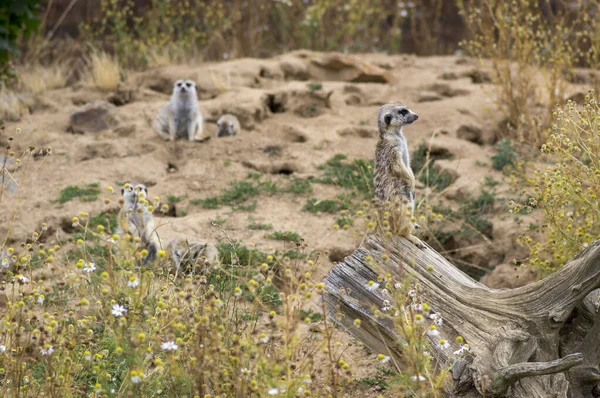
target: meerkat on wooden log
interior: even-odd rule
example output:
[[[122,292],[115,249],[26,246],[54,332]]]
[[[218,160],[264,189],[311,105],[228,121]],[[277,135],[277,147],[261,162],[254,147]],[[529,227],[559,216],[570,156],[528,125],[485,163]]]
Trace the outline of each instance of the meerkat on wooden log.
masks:
[[[374,185],[375,197],[386,209],[390,214],[389,218],[393,232],[401,236],[405,236],[419,247],[424,247],[421,241],[412,234],[418,226],[411,220],[414,214],[415,198],[415,179],[410,164],[410,159],[407,142],[402,131],[402,127],[412,123],[418,119],[418,115],[402,104],[392,103],[381,107],[378,114],[379,139],[376,147],[375,156]]]

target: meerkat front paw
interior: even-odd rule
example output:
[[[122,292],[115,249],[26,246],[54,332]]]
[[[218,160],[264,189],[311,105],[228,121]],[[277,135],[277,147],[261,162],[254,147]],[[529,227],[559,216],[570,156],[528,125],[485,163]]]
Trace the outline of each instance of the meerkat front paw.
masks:
[[[408,237],[406,238],[418,248],[422,250],[424,250],[426,247],[424,243],[417,237],[413,235],[406,236]]]

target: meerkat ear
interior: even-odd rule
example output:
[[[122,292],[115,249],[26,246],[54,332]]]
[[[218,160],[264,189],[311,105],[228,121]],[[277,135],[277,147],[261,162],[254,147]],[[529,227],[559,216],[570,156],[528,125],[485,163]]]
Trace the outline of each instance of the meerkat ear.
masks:
[[[385,123],[389,125],[392,119],[392,115],[390,114],[386,114],[384,117],[384,119]]]

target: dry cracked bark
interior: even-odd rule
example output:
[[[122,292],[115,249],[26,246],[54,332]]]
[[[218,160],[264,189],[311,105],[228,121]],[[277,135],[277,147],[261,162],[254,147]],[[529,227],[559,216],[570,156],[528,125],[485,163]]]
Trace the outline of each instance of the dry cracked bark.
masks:
[[[455,267],[429,246],[421,250],[404,238],[394,237],[385,241],[377,235],[370,235],[353,254],[335,266],[324,279],[327,288],[323,297],[329,317],[375,352],[389,352],[401,362],[399,340],[388,319],[374,317],[371,310],[375,306],[380,309],[387,298],[380,290],[367,290],[368,281],[375,280],[382,272],[391,274],[397,280],[402,278],[401,270],[412,275],[433,311],[444,315],[444,325],[440,330],[442,338],[453,342],[460,334],[470,346],[470,355],[459,358],[433,344],[435,357],[441,364],[451,366],[452,379],[447,388],[448,397],[570,397],[577,398],[600,397],[600,318],[593,301],[599,294],[593,290],[600,288],[600,241],[595,242],[557,272],[538,282],[517,289],[491,289],[475,281]],[[373,258],[380,269],[376,269],[365,260],[368,255]],[[353,320],[361,318],[361,328],[353,327]],[[389,255],[389,261],[381,261],[383,253]]]

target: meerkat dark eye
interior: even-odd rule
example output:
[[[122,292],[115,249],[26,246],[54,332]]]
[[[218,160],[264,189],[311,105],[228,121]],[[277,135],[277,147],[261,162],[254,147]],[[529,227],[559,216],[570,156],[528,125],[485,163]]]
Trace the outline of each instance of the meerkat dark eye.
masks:
[[[404,108],[403,108],[399,110],[399,114],[403,116],[406,116],[408,114],[408,110]]]
[[[189,82],[185,83],[185,84],[188,88],[192,86],[193,85]]]
[[[175,84],[178,86],[176,87],[180,87],[183,85],[181,84],[183,83],[179,82]]]
[[[392,119],[392,115],[391,114],[387,114],[384,116],[384,120],[386,124],[390,124]]]

